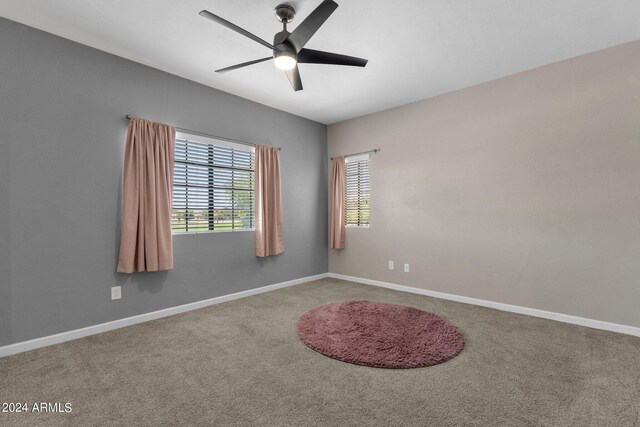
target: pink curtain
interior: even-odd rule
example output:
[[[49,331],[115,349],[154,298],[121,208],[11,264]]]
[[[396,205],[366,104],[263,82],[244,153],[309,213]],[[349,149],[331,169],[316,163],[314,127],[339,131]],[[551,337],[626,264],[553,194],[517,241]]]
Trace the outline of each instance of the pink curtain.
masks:
[[[283,222],[280,171],[279,148],[257,145],[255,151],[255,211],[256,223],[256,256],[261,257],[276,255],[284,252]]]
[[[345,160],[343,156],[333,157],[332,171],[330,185],[330,195],[329,230],[329,247],[332,249],[343,249],[345,246],[345,208],[346,190],[345,183],[346,179],[345,174]]]
[[[173,258],[171,228],[171,214],[175,136],[175,128],[167,125],[137,118],[131,118],[129,123],[125,151],[123,183],[121,240],[117,272],[125,273],[166,270],[173,269]]]

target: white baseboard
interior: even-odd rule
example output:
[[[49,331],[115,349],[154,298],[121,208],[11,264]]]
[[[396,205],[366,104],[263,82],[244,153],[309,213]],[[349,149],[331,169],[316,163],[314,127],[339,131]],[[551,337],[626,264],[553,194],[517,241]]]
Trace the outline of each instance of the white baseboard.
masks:
[[[300,284],[329,277],[327,273],[301,278],[226,295],[142,314],[87,327],[57,334],[0,347],[0,357],[7,356],[43,347],[68,341],[149,321],[217,304]]]
[[[592,328],[631,335],[640,336],[640,328],[564,314],[479,299],[401,285],[369,279],[332,273],[325,273],[306,277],[231,294],[129,317],[70,331],[0,347],[0,357],[7,356],[92,335],[197,309],[275,290],[329,277],[411,293],[464,303],[487,307],[499,310],[538,317]]]
[[[532,316],[542,318],[603,330],[637,336],[640,336],[640,328],[631,326],[613,323],[553,312],[485,300],[428,290],[363,278],[332,273],[328,273],[328,277],[396,290],[411,293],[464,303],[487,307],[499,310]]]

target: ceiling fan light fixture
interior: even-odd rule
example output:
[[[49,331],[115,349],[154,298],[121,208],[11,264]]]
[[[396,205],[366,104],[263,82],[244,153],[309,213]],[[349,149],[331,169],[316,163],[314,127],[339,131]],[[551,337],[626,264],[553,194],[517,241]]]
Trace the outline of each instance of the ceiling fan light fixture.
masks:
[[[285,50],[281,50],[283,51],[278,51],[274,52],[274,62],[277,68],[283,70],[290,70],[296,67],[297,61],[297,57],[295,53]]]

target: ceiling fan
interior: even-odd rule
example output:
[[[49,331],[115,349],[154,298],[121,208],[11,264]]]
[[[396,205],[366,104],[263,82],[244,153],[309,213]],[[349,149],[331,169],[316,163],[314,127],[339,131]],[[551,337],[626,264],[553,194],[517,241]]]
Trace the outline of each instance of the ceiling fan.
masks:
[[[274,35],[273,45],[251,33],[224,19],[206,10],[202,10],[199,14],[263,45],[272,50],[272,56],[258,59],[216,70],[219,74],[273,59],[276,67],[283,70],[287,76],[294,90],[298,91],[303,89],[298,67],[298,63],[309,63],[365,67],[368,61],[362,58],[303,48],[338,6],[333,0],[325,0],[292,32],[287,32],[287,24],[291,22],[295,15],[295,10],[292,6],[285,4],[278,5],[275,10],[276,16],[283,25],[283,30]]]

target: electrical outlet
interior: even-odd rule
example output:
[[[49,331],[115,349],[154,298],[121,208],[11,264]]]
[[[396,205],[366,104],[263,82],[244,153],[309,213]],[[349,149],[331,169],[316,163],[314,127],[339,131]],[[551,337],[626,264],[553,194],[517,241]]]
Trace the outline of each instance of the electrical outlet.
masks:
[[[408,263],[404,263],[404,272],[406,273],[410,272],[410,268]]]
[[[115,300],[123,298],[122,297],[121,290],[121,286],[113,286],[115,287],[111,287],[111,300]]]
[[[390,270],[394,270],[394,261],[390,260],[388,262],[388,269]]]

